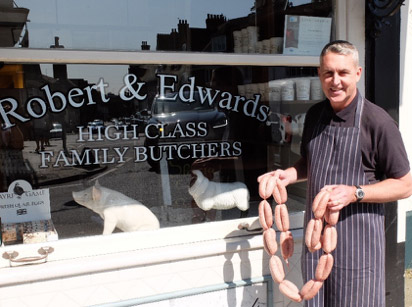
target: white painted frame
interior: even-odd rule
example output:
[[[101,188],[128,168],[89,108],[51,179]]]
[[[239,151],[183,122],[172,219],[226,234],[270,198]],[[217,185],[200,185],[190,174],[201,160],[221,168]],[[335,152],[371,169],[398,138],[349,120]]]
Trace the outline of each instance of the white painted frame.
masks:
[[[410,161],[412,161],[412,139],[410,134],[412,130],[412,123],[409,116],[412,114],[412,92],[408,87],[412,82],[412,6],[409,1],[406,1],[402,7],[401,5],[401,22],[400,45],[400,95],[399,118],[399,126],[408,155]],[[410,198],[398,201],[398,213],[397,242],[405,242],[406,238],[406,212],[412,210],[412,196]]]

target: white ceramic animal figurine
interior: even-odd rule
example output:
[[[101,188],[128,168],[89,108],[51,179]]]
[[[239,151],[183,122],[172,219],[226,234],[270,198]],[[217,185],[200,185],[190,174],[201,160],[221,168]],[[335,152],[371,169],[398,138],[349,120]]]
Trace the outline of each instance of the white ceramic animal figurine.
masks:
[[[160,226],[157,217],[145,206],[139,202],[119,192],[103,187],[96,181],[95,185],[79,192],[72,192],[73,199],[82,206],[92,210],[101,216],[104,221],[104,228],[103,233],[104,235],[112,233],[116,227],[123,231],[128,232],[142,230],[152,230],[159,229]]]
[[[199,170],[192,170],[192,172],[196,177],[194,184],[189,189],[189,194],[192,196],[199,208],[206,211],[213,209],[217,209],[224,210],[236,207],[245,212],[249,207],[249,192],[245,184],[241,182],[217,182],[211,181],[203,175],[203,173]]]

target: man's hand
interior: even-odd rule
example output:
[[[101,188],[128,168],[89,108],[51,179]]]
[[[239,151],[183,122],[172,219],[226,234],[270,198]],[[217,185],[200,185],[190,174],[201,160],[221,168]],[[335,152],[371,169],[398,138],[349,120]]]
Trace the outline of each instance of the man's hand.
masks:
[[[374,203],[383,203],[400,200],[412,196],[412,177],[410,172],[399,178],[388,178],[382,181],[373,184],[361,185],[365,195],[361,202]],[[330,191],[330,198],[328,202],[328,208],[332,211],[338,211],[357,200],[355,194],[356,188],[355,186],[341,185],[326,185],[321,189]]]
[[[356,198],[355,194],[356,186],[340,185],[326,185],[321,189],[329,191],[329,196],[330,194],[329,200],[327,205],[329,209],[333,212],[339,211],[343,208],[351,203],[356,202]]]
[[[277,169],[277,170],[269,172],[266,173],[258,177],[257,180],[260,184],[261,183],[263,178],[267,176],[272,176],[280,179],[285,186],[286,186],[289,184],[290,180],[291,179],[287,178],[287,174],[285,170],[279,169]]]
[[[268,172],[258,177],[257,180],[259,183],[259,191],[266,191],[269,180],[262,180],[266,176],[273,176],[280,179],[282,183],[285,187],[296,182],[301,181],[306,179],[306,159],[300,158],[293,166],[288,168],[284,170],[282,169],[278,169],[274,171]],[[266,185],[265,187],[261,184]]]

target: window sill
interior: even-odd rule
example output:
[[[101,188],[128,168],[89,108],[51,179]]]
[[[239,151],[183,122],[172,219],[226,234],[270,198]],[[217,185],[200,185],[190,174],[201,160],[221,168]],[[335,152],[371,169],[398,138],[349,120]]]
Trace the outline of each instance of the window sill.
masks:
[[[107,236],[100,236],[62,240],[54,242],[0,247],[1,254],[14,250],[19,253],[19,258],[31,256],[40,248],[46,246],[51,246],[55,250],[48,257],[48,262],[35,265],[23,265],[10,267],[7,259],[1,259],[1,265],[0,286],[18,284],[93,273],[123,269],[132,267],[214,256],[242,250],[254,250],[264,248],[258,218],[250,218],[161,229],[156,231],[125,233],[118,233]],[[290,215],[291,227],[300,233],[303,223],[303,212]],[[237,229],[240,224],[249,224],[249,231],[244,229]]]

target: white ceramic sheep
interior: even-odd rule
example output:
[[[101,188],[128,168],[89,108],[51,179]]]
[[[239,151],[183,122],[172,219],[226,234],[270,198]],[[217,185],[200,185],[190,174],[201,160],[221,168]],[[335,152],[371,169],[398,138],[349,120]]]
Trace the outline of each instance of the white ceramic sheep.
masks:
[[[194,184],[189,189],[189,194],[192,196],[199,208],[206,211],[213,209],[227,210],[236,207],[245,212],[249,207],[249,192],[245,184],[241,182],[217,182],[211,181],[203,175],[203,173],[199,170],[192,170],[192,172],[196,177]]]

